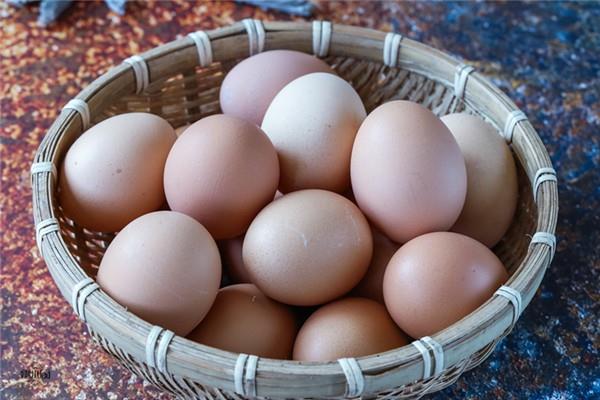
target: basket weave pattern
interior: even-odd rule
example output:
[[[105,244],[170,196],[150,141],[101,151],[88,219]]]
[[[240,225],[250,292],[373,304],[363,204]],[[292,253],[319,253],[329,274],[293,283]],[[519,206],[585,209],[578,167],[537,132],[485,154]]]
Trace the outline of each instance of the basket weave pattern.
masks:
[[[167,391],[183,398],[242,399],[247,397],[294,398],[345,397],[348,393],[348,378],[337,363],[305,363],[260,359],[252,383],[251,392],[237,387],[234,378],[237,355],[175,337],[166,350],[166,360],[162,369],[148,363],[148,338],[152,326],[128,312],[100,290],[94,290],[85,300],[83,317],[94,339],[128,369]],[[515,105],[480,74],[473,71],[464,82],[464,98],[457,97],[455,74],[461,64],[441,52],[405,38],[400,42],[397,68],[383,64],[386,33],[341,25],[334,25],[324,60],[356,89],[368,112],[387,100],[405,99],[421,103],[439,116],[460,111],[478,114],[502,131]],[[100,77],[77,96],[88,104],[93,124],[122,112],[145,111],[160,115],[176,127],[191,123],[205,116],[219,112],[219,88],[225,73],[253,51],[247,22],[207,32],[212,50],[212,63],[201,67],[195,42],[186,37],[141,54],[149,69],[149,86],[136,95],[136,77],[130,65],[122,64]],[[363,398],[391,399],[418,398],[454,383],[464,371],[475,367],[485,360],[500,339],[513,327],[515,309],[505,297],[495,296],[475,312],[442,332],[432,336],[444,349],[444,368],[440,374],[425,379],[423,357],[414,347],[409,346],[357,360],[363,375]],[[552,257],[552,248],[543,244],[530,242],[535,232],[554,233],[558,208],[557,182],[550,180],[539,185],[534,203],[532,185],[540,168],[551,168],[550,160],[537,134],[526,120],[513,126],[512,145],[519,171],[519,202],[514,221],[505,237],[494,250],[512,274],[508,284],[520,293],[524,307],[532,298]],[[55,180],[51,173],[37,173],[32,176],[35,224],[56,217],[61,231],[47,233],[40,241],[40,248],[52,275],[63,295],[71,301],[75,285],[87,277],[94,277],[103,254],[114,235],[87,231],[64,216],[57,201]],[[74,110],[64,110],[50,129],[39,148],[35,162],[51,162],[58,168],[69,146],[82,133],[82,120]],[[283,48],[312,53],[315,27],[309,23],[264,23],[264,50]]]

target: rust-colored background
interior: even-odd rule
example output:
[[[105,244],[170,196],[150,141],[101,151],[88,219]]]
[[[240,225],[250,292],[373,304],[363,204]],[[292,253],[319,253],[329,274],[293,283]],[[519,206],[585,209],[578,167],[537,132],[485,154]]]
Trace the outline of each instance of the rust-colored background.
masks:
[[[314,17],[401,33],[462,57],[488,75],[523,108],[547,145],[559,174],[561,205],[558,252],[539,293],[525,313],[513,333],[500,344],[488,362],[461,378],[458,383],[434,398],[600,399],[598,312],[599,251],[600,147],[600,86],[599,82],[600,20],[599,3],[464,3],[324,2]],[[102,2],[81,2],[72,6],[57,23],[46,29],[36,26],[37,7],[17,9],[0,2],[0,52],[1,158],[2,168],[1,227],[2,231],[1,270],[2,346],[0,399],[122,399],[169,398],[122,368],[96,346],[57,289],[36,250],[32,223],[29,178],[29,166],[39,142],[62,106],[92,80],[127,57],[196,30],[214,28],[247,17],[266,19],[290,19],[284,14],[229,3],[177,2],[130,3],[123,18],[109,11]],[[37,369],[51,373],[48,379],[20,378],[20,370]]]

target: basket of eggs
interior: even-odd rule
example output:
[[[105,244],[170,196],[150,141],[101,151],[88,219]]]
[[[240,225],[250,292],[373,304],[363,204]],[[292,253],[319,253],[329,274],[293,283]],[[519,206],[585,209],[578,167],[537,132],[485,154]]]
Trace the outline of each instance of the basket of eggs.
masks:
[[[180,398],[418,398],[454,383],[463,372],[480,364],[514,325],[534,294],[553,256],[558,205],[556,175],[543,144],[523,113],[481,74],[441,52],[397,34],[318,21],[310,23],[245,21],[227,27],[195,33],[128,59],[93,82],[65,106],[40,145],[31,170],[37,244],[60,291],[87,326],[92,337],[129,370]]]

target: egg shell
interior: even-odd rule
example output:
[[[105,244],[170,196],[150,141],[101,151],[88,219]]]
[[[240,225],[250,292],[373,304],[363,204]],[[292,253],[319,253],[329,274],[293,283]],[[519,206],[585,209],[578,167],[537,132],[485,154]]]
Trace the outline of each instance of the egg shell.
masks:
[[[171,209],[191,216],[203,224],[215,239],[228,239],[241,235],[261,208],[272,200],[276,192],[279,176],[279,165],[276,151],[266,135],[255,125],[235,117],[220,114],[207,117],[196,122],[187,128],[177,140],[170,152],[165,166],[164,183],[167,200]]]
[[[221,262],[216,244],[206,229],[191,217],[173,211],[159,211],[144,215],[131,222],[116,236],[107,249],[99,267],[97,281],[101,288],[117,302],[147,322],[169,329],[179,335],[186,335],[201,321],[208,312],[217,294],[221,277]]]
[[[250,275],[248,273],[244,265],[242,255],[242,249],[244,236],[242,235],[232,239],[223,240],[218,243],[222,259],[224,270],[233,283],[251,283]]]
[[[260,126],[266,111],[276,94],[288,83],[301,76],[315,72],[334,73],[330,66],[321,60],[311,55],[295,51],[285,50],[273,50],[261,53],[245,59],[235,66],[226,76],[222,83],[220,90],[220,103],[223,113],[241,118]]]
[[[464,156],[467,173],[467,192],[464,206],[458,219],[451,230],[471,237],[490,247],[498,243],[510,226],[517,206],[518,190],[518,183],[515,163],[510,150],[505,141],[491,125],[478,116],[460,113],[443,116],[442,121],[447,126],[454,136]]]
[[[79,225],[93,231],[114,232],[119,230],[136,218],[146,213],[160,209],[165,200],[162,176],[167,156],[176,138],[174,131],[167,121],[158,116],[146,113],[127,113],[111,117],[95,125],[82,134],[69,149],[62,164],[59,181],[59,201],[66,215]]]
[[[508,275],[500,260],[484,245],[466,236],[451,232],[437,232],[420,236],[403,245],[390,260],[384,276],[384,297],[386,306],[391,316],[401,329],[412,337],[418,338],[436,333],[458,321],[476,309],[492,296],[496,289],[508,280]]]
[[[285,193],[296,190],[312,188],[343,192],[349,188],[350,179],[349,168],[352,145],[359,127],[366,115],[365,109],[359,96],[349,83],[335,75],[323,73],[313,73],[298,78],[287,85],[276,95],[266,113],[261,127],[272,141],[278,152],[281,171],[279,190]]]
[[[288,194],[271,203],[260,212],[248,229],[243,244],[243,260],[252,281],[268,296],[283,303],[303,306],[321,304],[341,296],[351,290],[364,275],[371,259],[372,249],[372,240],[368,222],[355,205],[342,196],[335,193],[321,190],[304,190]]]
[[[373,246],[373,253],[370,265],[366,273],[363,278],[356,287],[352,291],[353,296],[369,298],[378,302],[384,305],[383,288],[383,282],[385,271],[389,261],[398,249],[400,245],[392,241],[380,232],[372,228]]]
[[[200,324],[189,334],[188,338],[202,344],[237,353],[243,353],[278,359],[290,359],[297,330],[297,326],[294,313],[286,306],[268,298],[253,284],[237,284],[220,289],[213,306],[208,314]]]
[[[448,230],[458,218],[465,200],[467,179],[464,160],[459,147],[451,133],[436,115],[421,105],[407,101],[392,101],[377,107],[365,120],[361,126],[353,146],[351,165],[352,189],[358,205],[373,224],[392,240],[402,243],[427,232]]]
[[[386,351],[403,346],[409,343],[409,339],[396,325],[387,312],[383,305],[372,300],[357,297],[338,300],[323,306],[313,313],[305,322],[298,333],[294,346],[293,355],[294,360],[327,362],[349,357],[361,357]]]

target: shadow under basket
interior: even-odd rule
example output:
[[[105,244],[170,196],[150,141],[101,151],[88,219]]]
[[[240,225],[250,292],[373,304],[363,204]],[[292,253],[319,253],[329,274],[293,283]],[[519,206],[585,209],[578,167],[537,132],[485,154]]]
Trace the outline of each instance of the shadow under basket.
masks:
[[[464,372],[480,364],[511,329],[536,291],[553,256],[556,245],[554,236],[558,210],[556,175],[543,144],[532,126],[509,98],[479,73],[441,52],[397,34],[318,21],[312,23],[266,22],[245,20],[231,26],[192,34],[128,59],[98,78],[65,106],[41,143],[32,166],[33,206],[38,246],[59,289],[85,323],[94,339],[128,369],[166,391],[183,398],[233,399],[254,398],[334,398],[357,397],[379,399],[417,398],[450,385]],[[368,112],[388,100],[405,99],[421,103],[438,115],[461,111],[479,115],[491,123],[510,144],[519,168],[519,202],[517,212],[508,232],[494,250],[511,273],[509,281],[484,304],[471,314],[444,330],[410,345],[380,354],[325,363],[312,363],[266,359],[223,351],[196,343],[141,320],[111,299],[93,280],[105,250],[114,235],[92,232],[77,226],[63,215],[56,194],[57,169],[71,144],[89,126],[115,114],[136,111],[146,111],[162,116],[177,128],[219,111],[219,87],[226,72],[239,61],[259,52],[274,49],[290,49],[314,54],[322,58],[357,90]]]

